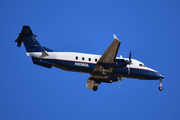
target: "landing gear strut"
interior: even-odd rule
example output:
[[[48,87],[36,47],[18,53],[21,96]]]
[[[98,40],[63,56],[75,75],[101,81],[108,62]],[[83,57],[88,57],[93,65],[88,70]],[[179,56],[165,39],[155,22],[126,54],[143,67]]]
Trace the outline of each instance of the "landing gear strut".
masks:
[[[159,79],[160,85],[159,90],[162,91],[163,89],[162,85],[162,81],[163,80]]]
[[[106,72],[103,67],[102,75],[106,76],[104,75],[106,75]]]

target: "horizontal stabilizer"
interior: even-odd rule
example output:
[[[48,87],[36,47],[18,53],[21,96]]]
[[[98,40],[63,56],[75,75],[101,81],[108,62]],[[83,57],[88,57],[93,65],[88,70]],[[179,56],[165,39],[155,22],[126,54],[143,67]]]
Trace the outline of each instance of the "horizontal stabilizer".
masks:
[[[23,40],[22,39],[19,35],[18,38],[14,41],[19,43],[16,45],[19,47],[20,47],[22,43]]]
[[[33,36],[33,34],[31,28],[28,26],[23,26],[21,33],[19,33],[19,35],[17,39],[16,38],[15,42],[18,42],[17,46],[20,47],[23,41],[23,38],[31,36]]]

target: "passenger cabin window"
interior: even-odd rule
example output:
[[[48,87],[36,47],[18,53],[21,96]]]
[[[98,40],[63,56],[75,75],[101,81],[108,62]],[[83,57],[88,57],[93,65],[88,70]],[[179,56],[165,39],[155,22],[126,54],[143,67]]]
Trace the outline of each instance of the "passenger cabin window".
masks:
[[[76,56],[76,60],[78,60],[78,56]]]
[[[96,57],[95,62],[97,62],[97,58]]]
[[[82,58],[83,62],[85,58],[83,56]]]
[[[91,61],[91,58],[89,58],[89,61]]]

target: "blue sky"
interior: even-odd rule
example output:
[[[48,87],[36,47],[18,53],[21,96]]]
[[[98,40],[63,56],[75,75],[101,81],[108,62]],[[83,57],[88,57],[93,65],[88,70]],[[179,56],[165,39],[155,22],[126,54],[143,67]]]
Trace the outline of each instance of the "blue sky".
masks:
[[[179,72],[179,62],[180,58],[179,54],[180,48],[179,44],[180,34],[180,1],[176,0],[108,0],[99,1],[95,0],[60,0],[54,1],[42,0],[16,0],[18,1],[9,0],[5,1],[0,1],[0,10],[1,20],[0,24],[1,40],[0,51],[1,55],[0,96],[0,120],[37,120],[41,119],[46,120],[52,119],[56,120],[63,119],[84,119],[88,120],[95,119],[104,119],[102,120],[117,119],[130,120],[135,119],[146,120],[158,119],[170,120],[168,119],[180,120],[179,110],[180,106],[180,100],[179,93],[180,89]],[[122,80],[121,89],[119,89],[119,83],[107,84],[102,82],[97,92],[86,89],[87,78],[91,75],[65,71],[55,68],[49,69],[35,65],[33,65],[31,58],[26,56],[27,55],[23,44],[21,48],[17,48],[15,41],[21,31],[23,25],[29,25],[39,41],[42,45],[57,51],[71,51],[96,54],[102,55],[113,40],[113,34],[116,34],[119,39],[122,42],[117,56],[128,57],[130,50],[132,53],[132,58],[142,61],[145,65],[158,71],[164,75],[163,84],[163,92],[158,91],[159,81],[150,81],[131,79],[126,78]]]

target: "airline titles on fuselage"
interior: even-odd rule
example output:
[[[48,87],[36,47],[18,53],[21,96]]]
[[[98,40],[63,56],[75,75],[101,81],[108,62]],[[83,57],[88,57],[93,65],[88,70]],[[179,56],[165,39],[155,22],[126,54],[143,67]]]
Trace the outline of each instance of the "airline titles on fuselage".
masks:
[[[75,65],[78,66],[88,67],[90,66],[86,63],[83,63],[75,62]]]

